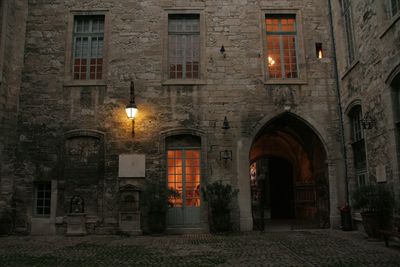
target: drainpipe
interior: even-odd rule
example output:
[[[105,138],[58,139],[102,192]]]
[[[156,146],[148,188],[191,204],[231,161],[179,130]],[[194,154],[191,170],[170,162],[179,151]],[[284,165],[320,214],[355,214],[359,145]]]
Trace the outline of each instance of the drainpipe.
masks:
[[[337,107],[339,115],[340,130],[342,147],[343,153],[344,161],[345,189],[345,198],[347,203],[349,204],[349,187],[347,165],[347,154],[345,142],[344,129],[343,113],[342,112],[341,97],[339,81],[337,61],[336,54],[336,43],[333,25],[332,7],[332,3],[331,0],[328,0],[329,18],[331,35],[333,48],[333,58],[335,69],[336,90],[337,100]]]

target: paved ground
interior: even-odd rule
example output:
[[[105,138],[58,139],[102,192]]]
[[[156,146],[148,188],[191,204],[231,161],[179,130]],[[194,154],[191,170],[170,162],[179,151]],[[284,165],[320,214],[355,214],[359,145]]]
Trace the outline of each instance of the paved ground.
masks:
[[[369,241],[361,234],[357,232],[345,232],[330,230],[313,230],[311,231],[292,231],[269,233],[252,232],[224,236],[204,234],[167,236],[150,236],[130,237],[112,236],[60,237],[0,237],[0,266],[70,266],[74,267],[83,266],[214,266],[349,266],[400,266],[400,244],[392,242],[393,246],[387,249],[382,241]]]

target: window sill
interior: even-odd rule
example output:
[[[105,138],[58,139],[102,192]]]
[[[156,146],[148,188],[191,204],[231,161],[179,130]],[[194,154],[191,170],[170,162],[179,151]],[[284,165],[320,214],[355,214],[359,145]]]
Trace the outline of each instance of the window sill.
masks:
[[[206,81],[202,79],[189,79],[185,80],[175,79],[170,79],[162,82],[162,85],[206,85]]]
[[[400,20],[400,11],[399,13],[392,17],[388,23],[386,27],[379,36],[380,39],[382,39],[386,34],[396,23],[396,22]]]
[[[63,87],[72,87],[89,86],[106,86],[106,82],[103,80],[71,80],[67,81],[64,81]]]
[[[50,219],[50,215],[34,215],[33,214],[32,219],[41,220],[48,220]]]
[[[359,60],[355,60],[344,72],[341,76],[341,80],[342,80],[359,64]]]
[[[304,85],[308,83],[304,80],[300,79],[269,79],[263,82],[265,83],[263,84],[268,85]]]

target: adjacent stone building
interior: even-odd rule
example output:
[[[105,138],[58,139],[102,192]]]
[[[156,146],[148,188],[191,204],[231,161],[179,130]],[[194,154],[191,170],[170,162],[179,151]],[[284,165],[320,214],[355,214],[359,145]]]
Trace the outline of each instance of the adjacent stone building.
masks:
[[[399,102],[400,40],[400,28],[399,24],[400,12],[400,1],[332,1],[335,33],[338,74],[341,98],[341,102],[347,159],[348,182],[350,193],[359,185],[373,182],[386,183],[391,187],[398,196],[400,192],[399,167],[399,131],[398,127],[399,115]],[[355,219],[360,220],[359,214],[355,214]]]
[[[171,198],[165,225],[169,231],[208,231],[208,207],[200,192],[209,183],[219,180],[240,190],[232,206],[232,218],[234,229],[244,231],[263,228],[265,222],[288,221],[294,227],[339,227],[340,214],[337,209],[348,201],[348,190],[367,180],[389,183],[396,189],[400,189],[396,147],[396,114],[399,61],[399,12],[392,5],[389,14],[386,4],[373,1],[259,0],[212,1],[202,0],[178,1],[174,0],[118,1],[37,0],[23,1],[2,0],[1,5],[1,65],[0,206],[4,217],[12,218],[12,231],[35,234],[49,233],[56,234],[115,233],[119,230],[138,233],[148,228],[146,208],[142,201],[146,184],[152,181],[179,193]],[[133,101],[138,110],[133,122],[126,116],[125,107]],[[376,119],[369,129],[363,131],[360,120],[364,118]],[[353,155],[364,152],[366,157],[355,162]],[[352,137],[350,128],[358,129],[358,140]]]

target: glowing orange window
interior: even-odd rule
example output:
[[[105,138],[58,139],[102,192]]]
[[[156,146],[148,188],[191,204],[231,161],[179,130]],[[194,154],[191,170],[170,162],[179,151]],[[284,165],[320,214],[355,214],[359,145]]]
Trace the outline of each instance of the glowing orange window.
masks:
[[[168,188],[175,191],[176,194],[169,199],[170,204],[174,207],[200,207],[200,150],[190,149],[176,149],[174,150],[168,150],[167,156],[168,168]]]
[[[265,20],[266,26],[266,39],[267,48],[266,46],[267,53],[266,64],[268,67],[268,77],[273,79],[294,78],[298,78],[298,65],[296,53],[297,40],[296,37],[296,21],[294,15],[267,15]]]

